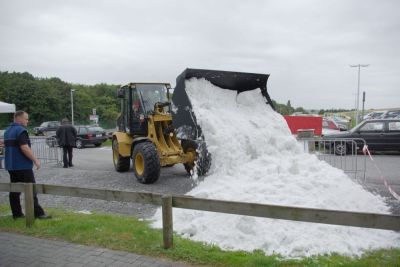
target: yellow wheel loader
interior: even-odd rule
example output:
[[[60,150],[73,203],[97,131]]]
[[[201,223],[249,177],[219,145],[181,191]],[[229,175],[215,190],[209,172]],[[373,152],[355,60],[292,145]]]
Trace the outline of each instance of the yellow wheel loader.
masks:
[[[172,125],[171,104],[169,100],[171,85],[162,83],[130,83],[121,87],[118,92],[118,97],[121,98],[121,115],[118,120],[118,131],[113,133],[112,142],[113,156],[113,160],[115,168],[118,172],[128,171],[130,167],[130,161],[132,161],[133,168],[135,175],[139,182],[147,184],[156,182],[159,177],[160,173],[160,167],[183,163],[187,171],[190,173],[195,166],[195,161],[199,159],[199,155],[197,153],[198,147],[195,142],[188,140],[183,140],[179,141]],[[211,162],[208,157],[207,164],[201,166],[199,174],[204,174],[208,171]]]
[[[205,78],[213,84],[223,89],[236,90],[238,94],[242,92],[259,88],[268,103],[273,107],[272,102],[267,92],[266,85],[268,75],[210,70],[186,69],[182,74],[178,76],[172,97],[170,93],[171,87],[169,83],[130,83],[121,87],[118,91],[118,96],[121,100],[121,115],[118,120],[118,131],[113,133],[112,142],[114,168],[119,172],[128,171],[132,162],[134,172],[139,182],[147,184],[158,180],[161,167],[174,165],[180,163],[184,164],[186,171],[191,174],[196,173],[201,176],[207,173],[211,165],[211,155],[207,149],[205,137],[202,132],[201,127],[197,124],[195,115],[185,87],[185,80],[193,78]]]

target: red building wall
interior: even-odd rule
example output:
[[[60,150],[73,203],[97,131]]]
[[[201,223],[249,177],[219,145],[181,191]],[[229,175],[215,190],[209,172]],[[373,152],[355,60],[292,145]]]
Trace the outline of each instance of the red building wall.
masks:
[[[321,135],[322,133],[322,117],[318,116],[319,117],[313,116],[291,116],[285,115],[284,117],[292,133],[293,134],[297,134],[298,129],[314,129],[314,134],[317,135]]]

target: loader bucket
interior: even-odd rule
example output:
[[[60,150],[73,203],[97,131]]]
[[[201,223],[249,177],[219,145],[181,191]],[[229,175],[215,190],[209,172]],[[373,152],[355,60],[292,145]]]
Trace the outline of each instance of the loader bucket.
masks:
[[[176,85],[172,97],[172,101],[175,107],[173,111],[173,122],[174,128],[178,130],[178,137],[181,139],[187,139],[196,140],[200,138],[203,139],[201,128],[197,123],[192,107],[191,102],[187,94],[185,86],[185,81],[192,78],[204,78],[216,86],[225,89],[237,91],[238,94],[245,91],[253,90],[259,88],[265,98],[267,103],[274,109],[272,101],[267,91],[267,87],[266,86],[269,75],[265,74],[260,74],[212,70],[198,69],[186,69],[176,78]]]

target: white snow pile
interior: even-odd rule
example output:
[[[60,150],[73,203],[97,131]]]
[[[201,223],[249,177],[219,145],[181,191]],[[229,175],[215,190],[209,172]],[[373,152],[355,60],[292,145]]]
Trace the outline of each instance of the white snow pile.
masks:
[[[217,88],[204,79],[191,79],[185,83],[197,119],[204,133],[209,150],[213,158],[212,166],[208,176],[187,194],[195,197],[246,202],[363,212],[382,213],[389,213],[389,209],[381,197],[372,194],[353,181],[339,169],[334,168],[312,155],[303,152],[302,148],[291,134],[283,117],[266,105],[259,89],[249,91],[236,95],[236,91]],[[268,254],[276,253],[286,257],[300,257],[337,252],[346,255],[360,255],[366,250],[382,248],[400,247],[400,235],[393,231],[380,230],[279,220],[264,218],[180,209],[174,208],[174,230],[185,237],[198,241],[215,244],[226,250],[247,250],[262,249]],[[161,229],[161,209],[155,213],[153,226]]]

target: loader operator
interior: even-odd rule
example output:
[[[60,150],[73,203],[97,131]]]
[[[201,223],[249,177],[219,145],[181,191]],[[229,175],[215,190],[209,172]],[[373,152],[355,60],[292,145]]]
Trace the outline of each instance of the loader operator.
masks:
[[[134,112],[134,116],[138,118],[140,117],[140,114],[151,112],[153,110],[152,103],[153,103],[152,96],[152,91],[148,89],[144,90],[138,91],[133,91],[133,103],[132,107]],[[139,95],[141,95],[141,97],[142,101],[141,103],[140,99]],[[143,108],[141,104],[143,101]]]
[[[139,115],[139,111],[141,107],[140,103],[140,99],[138,94],[136,90],[133,93],[133,103],[132,107],[134,112],[134,114],[137,118]]]
[[[142,98],[145,110],[152,110],[152,106],[151,104],[153,103],[153,99],[152,94],[153,96],[153,91],[149,89],[144,89],[146,90],[142,90]]]

